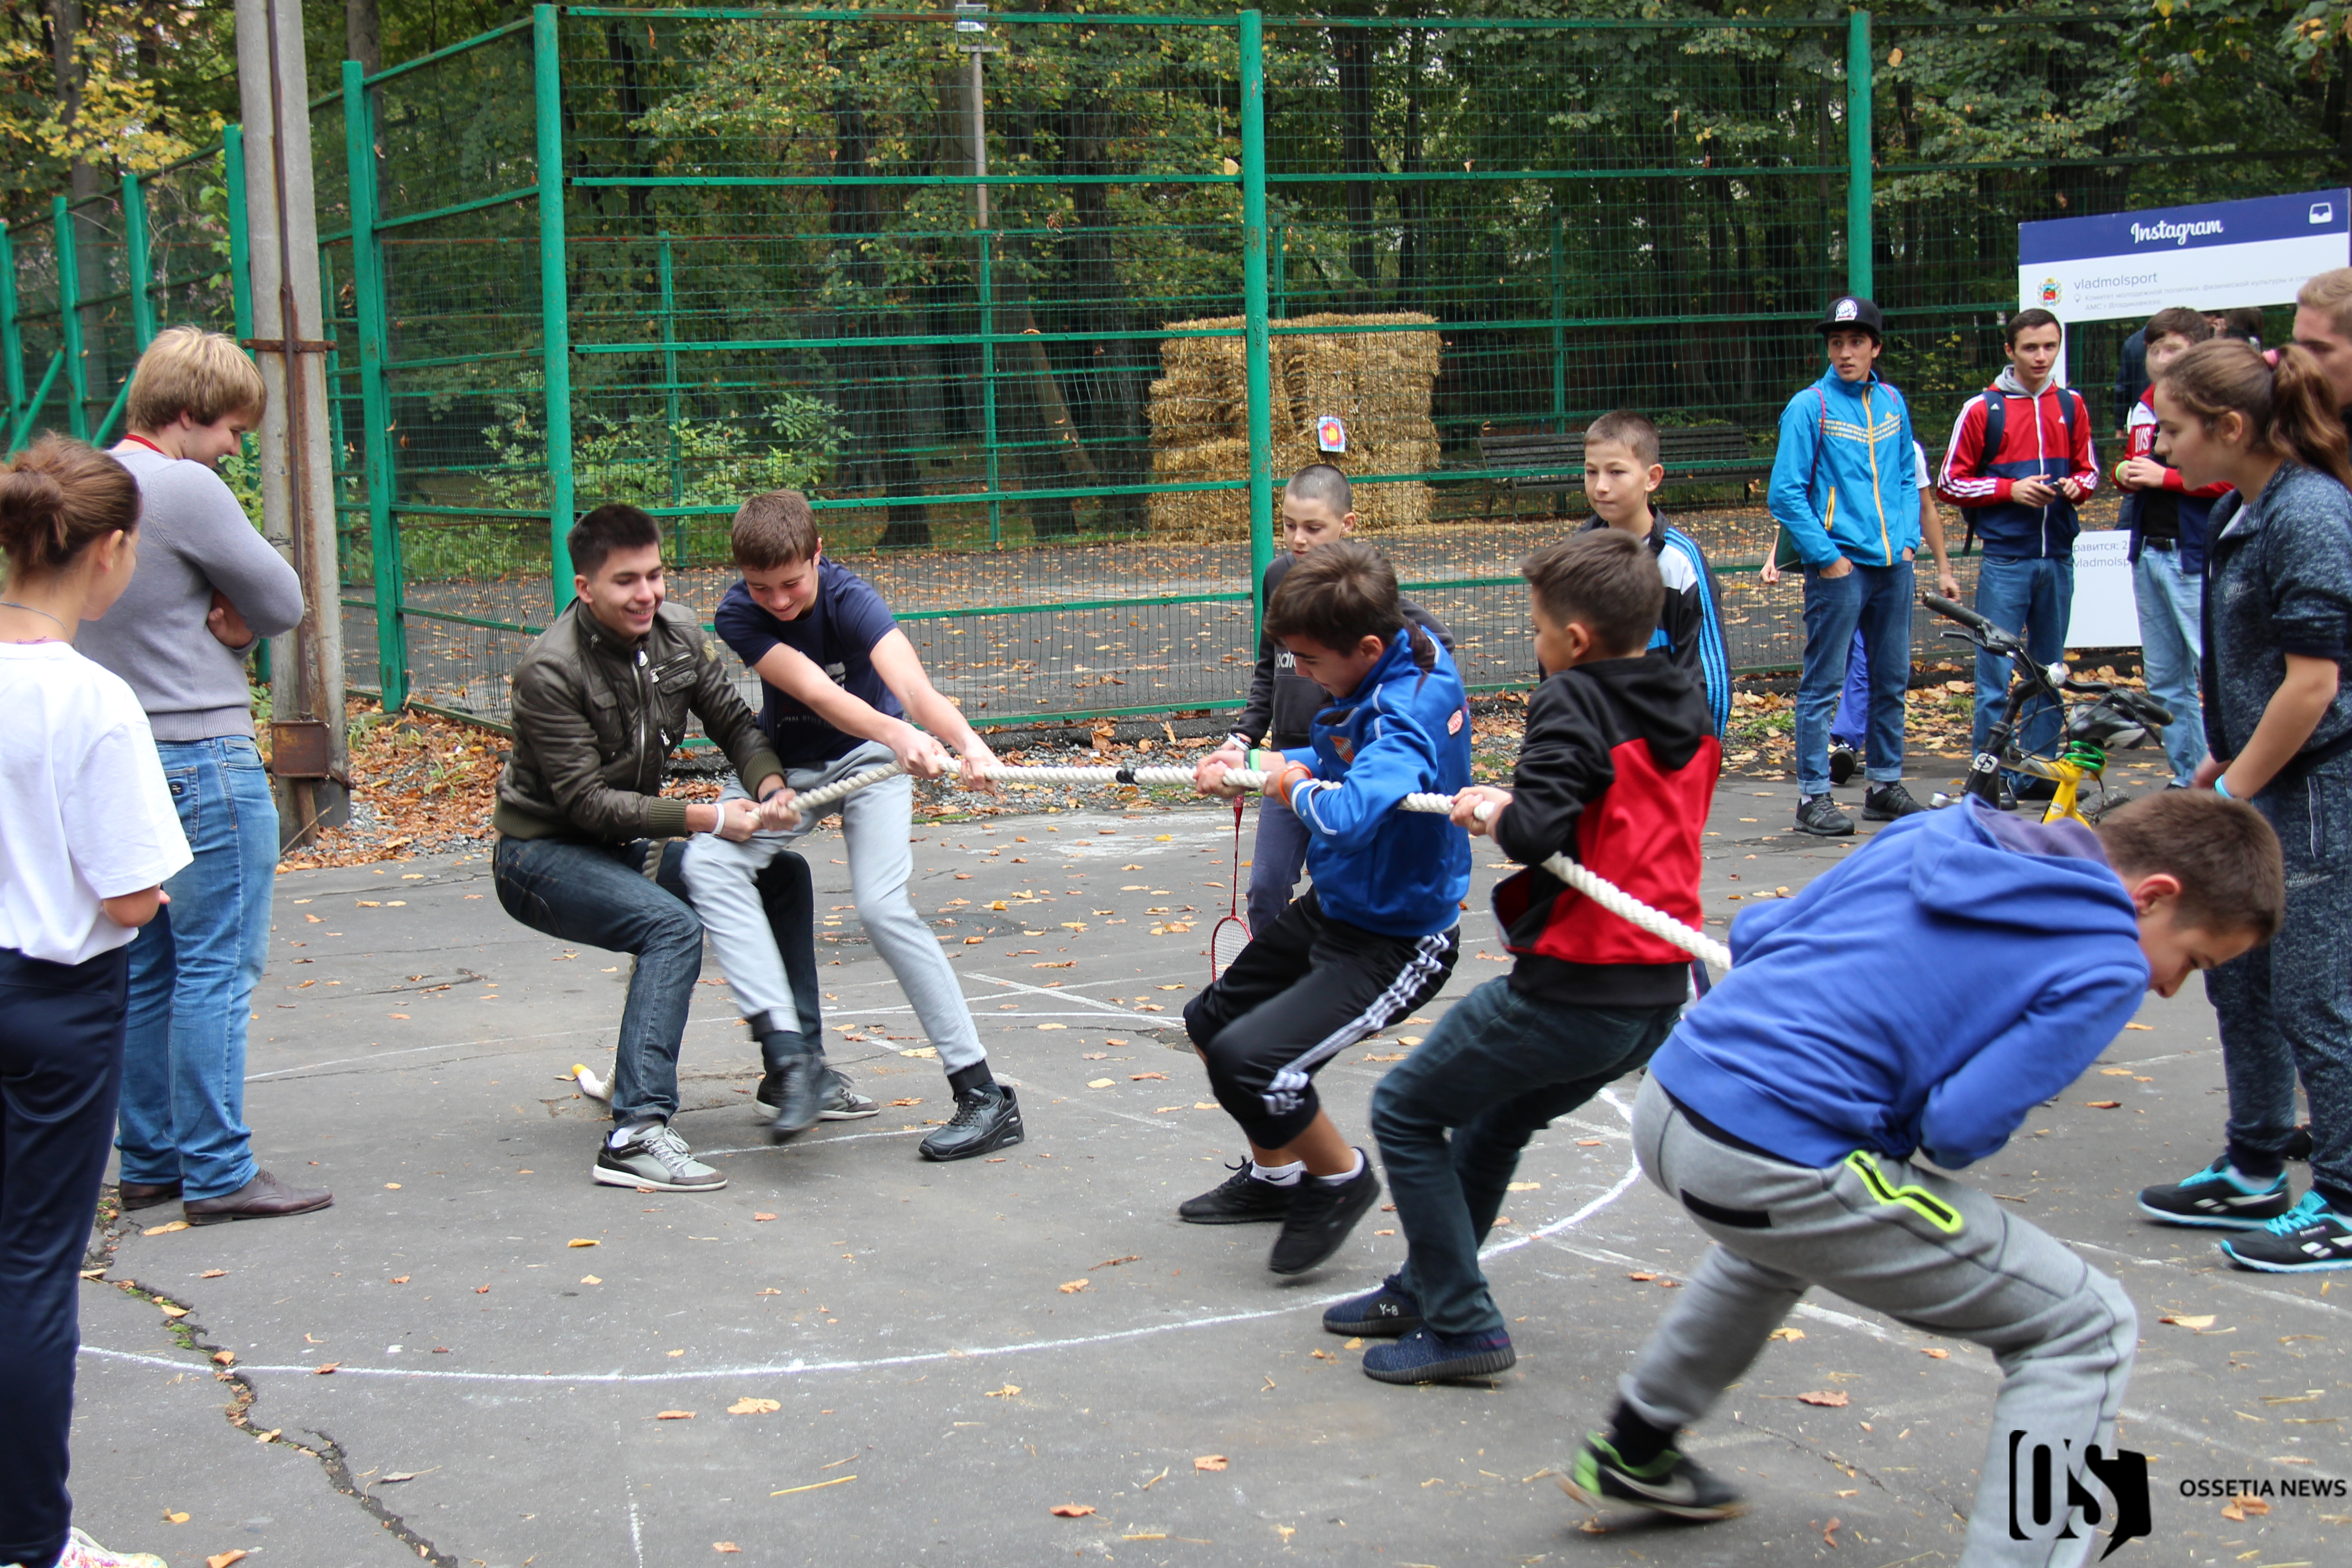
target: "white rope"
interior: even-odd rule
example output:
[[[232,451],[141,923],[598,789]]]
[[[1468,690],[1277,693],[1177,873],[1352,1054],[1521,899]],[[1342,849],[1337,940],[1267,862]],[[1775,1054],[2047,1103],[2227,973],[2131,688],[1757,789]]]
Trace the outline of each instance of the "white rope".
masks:
[[[1724,943],[1633,897],[1566,856],[1555,854],[1543,862],[1545,871],[1633,925],[1698,958],[1718,973],[1731,968],[1731,953]],[[982,776],[993,783],[1038,785],[1084,785],[1191,786],[1194,771],[1184,767],[1045,766],[996,766],[982,769]],[[805,814],[828,806],[858,790],[897,775],[902,771],[895,763],[867,770],[797,796],[796,805]],[[1399,809],[1423,814],[1451,815],[1454,796],[1422,793],[1406,796]],[[1269,775],[1262,772],[1236,769],[1224,773],[1225,780],[1240,789],[1263,791]]]

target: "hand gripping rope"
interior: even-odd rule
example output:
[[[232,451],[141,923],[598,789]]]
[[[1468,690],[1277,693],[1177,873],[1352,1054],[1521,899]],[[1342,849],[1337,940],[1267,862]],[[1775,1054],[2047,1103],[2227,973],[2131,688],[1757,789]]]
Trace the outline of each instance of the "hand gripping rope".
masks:
[[[1727,945],[1634,898],[1564,855],[1554,854],[1544,862],[1544,870],[1633,925],[1694,955],[1717,972],[1728,972],[1732,957]],[[996,766],[982,770],[990,782],[1021,784],[1192,786],[1193,770],[1181,767],[1046,766]],[[857,791],[898,774],[902,770],[895,763],[869,769],[798,795],[794,804],[804,814],[826,807]],[[1407,795],[1398,809],[1420,813],[1451,815],[1454,798],[1445,795],[1421,793]],[[1263,790],[1269,775],[1259,771],[1230,770],[1224,780],[1244,790]]]

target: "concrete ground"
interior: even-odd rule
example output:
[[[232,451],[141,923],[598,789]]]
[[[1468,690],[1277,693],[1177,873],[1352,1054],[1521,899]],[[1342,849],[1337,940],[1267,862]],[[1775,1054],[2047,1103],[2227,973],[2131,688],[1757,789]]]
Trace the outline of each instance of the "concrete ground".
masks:
[[[1816,1296],[1694,1437],[1692,1449],[1750,1494],[1746,1518],[1696,1529],[1613,1512],[1592,1530],[1552,1479],[1704,1245],[1699,1233],[1634,1171],[1624,1130],[1631,1079],[1538,1139],[1488,1267],[1521,1360],[1492,1384],[1399,1390],[1362,1377],[1359,1347],[1319,1331],[1323,1305],[1371,1285],[1403,1256],[1392,1215],[1371,1215],[1330,1265],[1288,1284],[1265,1271],[1268,1228],[1181,1226],[1173,1205],[1219,1180],[1239,1144],[1181,1042],[1180,1005],[1206,978],[1205,937],[1227,904],[1232,816],[1212,806],[1154,816],[1062,813],[921,829],[916,893],[959,968],[1000,1074],[1019,1083],[1029,1141],[986,1161],[928,1166],[913,1146],[950,1101],[897,989],[858,930],[837,835],[814,838],[832,1055],[889,1109],[771,1150],[748,1107],[756,1060],[714,971],[687,1035],[682,1132],[730,1179],[713,1195],[645,1194],[590,1183],[600,1112],[566,1078],[574,1062],[607,1070],[625,961],[548,942],[502,915],[479,856],[287,874],[255,1026],[247,1110],[265,1164],[335,1188],[331,1211],[278,1222],[175,1230],[169,1206],[111,1226],[108,1274],[86,1286],[75,1477],[79,1522],[109,1544],[194,1563],[335,1568],[423,1560],[451,1568],[659,1568],[740,1554],[749,1563],[1004,1564],[1076,1557],[1186,1567],[1301,1560],[1401,1564],[1948,1564],[1958,1561],[1998,1373],[1988,1356]],[[2222,1110],[2212,1016],[2195,993],[2160,1003],[1971,1178],[2126,1282],[2144,1324],[2122,1440],[2151,1457],[2154,1531],[2123,1563],[2336,1563],[2351,1533],[2347,1309],[2323,1284],[2220,1268],[2209,1238],[2143,1224],[2128,1194],[2210,1158]],[[1717,795],[1706,896],[1717,917],[1816,876],[1852,848],[1788,835],[1791,788],[1730,779]],[[1506,968],[1482,899],[1499,873],[1486,847],[1454,981],[1404,1032]],[[1366,1097],[1403,1042],[1351,1048],[1321,1079],[1340,1124],[1362,1137]],[[2218,1485],[2270,1484],[2267,1511],[2225,1507]]]

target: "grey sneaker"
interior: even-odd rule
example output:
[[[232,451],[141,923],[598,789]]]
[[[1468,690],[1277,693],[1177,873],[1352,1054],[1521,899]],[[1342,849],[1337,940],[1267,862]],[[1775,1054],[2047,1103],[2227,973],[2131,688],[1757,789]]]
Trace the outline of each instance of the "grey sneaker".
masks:
[[[592,1174],[597,1183],[626,1187],[646,1187],[665,1191],[715,1191],[727,1185],[727,1178],[718,1171],[695,1160],[686,1142],[664,1122],[646,1126],[617,1149],[606,1139],[602,1145]]]
[[[876,1100],[854,1090],[847,1077],[838,1069],[828,1068],[824,1069],[824,1080],[821,1088],[822,1102],[821,1120],[831,1121],[862,1119],[877,1115],[880,1107]]]

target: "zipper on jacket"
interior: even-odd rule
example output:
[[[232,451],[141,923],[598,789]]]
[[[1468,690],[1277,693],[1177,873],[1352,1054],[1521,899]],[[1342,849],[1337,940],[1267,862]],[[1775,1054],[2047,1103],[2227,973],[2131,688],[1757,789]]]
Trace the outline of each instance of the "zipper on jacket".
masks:
[[[1863,403],[1864,414],[1865,446],[1868,453],[1873,480],[1874,501],[1877,511],[1882,539],[1883,565],[1893,565],[1891,540],[1884,509],[1884,500],[1876,457],[1874,416],[1870,399],[1867,382],[1863,388]]]
[[[637,694],[639,700],[639,780],[641,787],[645,784],[645,763],[647,752],[647,729],[650,714],[650,698],[646,689],[648,661],[646,651],[642,647],[637,650],[635,662],[637,677]]]

